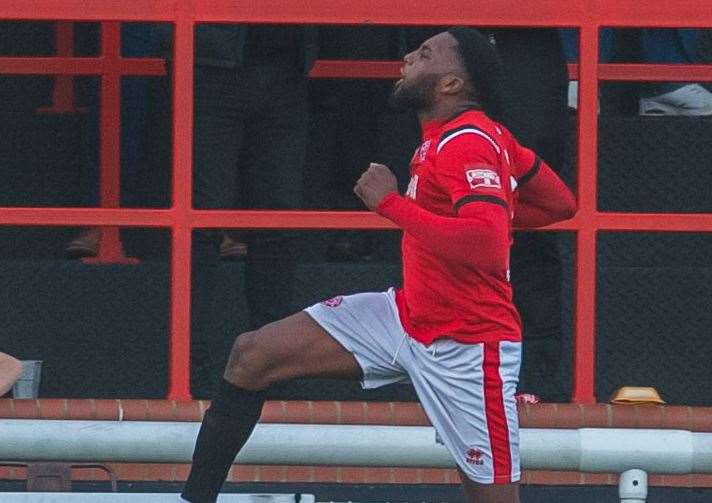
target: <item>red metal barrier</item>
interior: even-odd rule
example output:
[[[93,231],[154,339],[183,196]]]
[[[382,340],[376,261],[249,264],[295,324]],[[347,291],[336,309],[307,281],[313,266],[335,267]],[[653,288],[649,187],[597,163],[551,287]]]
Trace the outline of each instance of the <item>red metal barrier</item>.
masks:
[[[103,164],[114,170],[102,193],[103,209],[55,208],[0,208],[0,225],[94,225],[164,227],[172,229],[171,333],[169,399],[190,399],[189,382],[191,230],[198,227],[243,228],[303,228],[386,229],[393,226],[380,217],[363,212],[253,211],[193,211],[191,201],[192,188],[193,60],[193,28],[196,22],[229,22],[351,24],[526,26],[578,27],[580,31],[580,65],[570,67],[570,73],[579,79],[578,172],[579,213],[574,219],[550,228],[577,232],[576,319],[575,325],[573,402],[595,403],[595,303],[597,234],[599,230],[712,232],[712,215],[604,213],[597,210],[597,89],[599,80],[683,80],[712,81],[712,67],[699,65],[598,65],[598,31],[600,27],[712,27],[712,12],[703,9],[697,0],[673,0],[643,3],[638,0],[497,0],[439,0],[435,10],[431,2],[356,0],[312,0],[307,10],[301,2],[290,0],[204,0],[135,0],[131,2],[68,0],[30,0],[0,4],[0,20],[159,21],[175,23],[173,159],[173,205],[167,210],[116,209],[118,180],[118,142],[112,143],[118,133],[117,76],[121,74],[151,74],[157,61],[119,58],[114,51],[119,38],[107,39],[103,58],[0,58],[0,73],[101,74],[107,93],[101,105],[113,107],[102,119]],[[364,62],[345,66],[343,62],[320,62],[314,70],[314,77],[350,77],[389,78],[397,66],[387,62]],[[114,47],[113,55],[106,51],[107,46]]]
[[[45,74],[56,75],[51,107],[38,110],[43,113],[66,113],[77,112],[73,86],[73,75],[100,75],[101,84],[99,165],[100,176],[100,207],[105,208],[118,208],[120,199],[120,78],[125,75],[166,75],[165,62],[161,59],[130,59],[121,57],[120,22],[102,22],[101,37],[101,56],[94,58],[73,57],[73,23],[59,22],[56,27],[56,49],[57,57],[29,58],[10,57],[0,58],[0,74]],[[117,227],[103,227],[97,257],[85,261],[99,263],[137,263],[135,259],[125,257]]]

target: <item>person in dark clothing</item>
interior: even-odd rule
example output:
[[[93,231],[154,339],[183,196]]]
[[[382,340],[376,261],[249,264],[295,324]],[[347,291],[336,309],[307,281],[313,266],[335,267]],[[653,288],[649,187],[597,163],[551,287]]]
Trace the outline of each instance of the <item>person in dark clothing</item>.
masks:
[[[523,144],[534,150],[561,176],[563,170],[568,118],[566,96],[568,81],[567,68],[559,35],[555,29],[500,29],[490,32],[503,62],[503,96],[508,106],[503,112],[502,121]],[[562,322],[562,265],[557,235],[553,233],[533,232],[517,232],[511,254],[512,281],[516,304],[523,321],[523,352],[519,391],[538,394],[544,401],[567,401],[569,394],[559,373],[562,356],[563,335]]]
[[[305,202],[307,208],[355,210],[361,208],[361,203],[352,192],[352,181],[360,175],[363,166],[375,158],[395,167],[404,185],[407,183],[409,153],[400,167],[383,156],[384,122],[391,112],[387,104],[392,82],[380,79],[312,79],[309,84],[310,102],[312,108],[308,154],[309,161],[305,174]],[[367,26],[325,26],[319,28],[319,55],[321,59],[362,60],[393,60],[399,58],[398,28]],[[354,261],[374,259],[383,246],[383,233],[370,233],[359,230],[318,233],[329,240],[325,252],[330,261]]]
[[[316,58],[316,33],[311,27],[291,26],[199,25],[196,31],[194,162],[194,207],[198,209],[242,208],[281,209],[299,208],[302,203],[302,173],[307,132],[307,73]],[[286,314],[294,270],[294,240],[292,234],[285,232],[249,232],[246,284],[251,326],[257,327]],[[209,396],[225,362],[213,355],[223,355],[226,342],[217,331],[204,330],[210,321],[214,290],[211,278],[218,259],[220,232],[197,231],[194,238],[193,269],[193,316],[194,350],[193,389],[195,394]]]
[[[121,194],[121,206],[134,207],[139,204],[142,184],[140,166],[146,147],[149,116],[151,87],[148,79],[132,77],[122,79],[121,88],[121,126],[120,130]],[[82,206],[97,207],[100,202],[100,162],[99,158],[101,98],[99,78],[88,82],[86,91],[89,111],[83,125],[80,180],[82,199]],[[163,53],[170,35],[168,26],[143,23],[122,23],[121,30],[122,57],[135,58],[157,57]],[[87,227],[79,230],[65,248],[65,255],[71,259],[94,257],[98,254],[102,230],[98,227]],[[100,33],[94,31],[96,27],[84,27],[90,31],[88,39],[96,39]],[[85,41],[86,46],[93,43]]]

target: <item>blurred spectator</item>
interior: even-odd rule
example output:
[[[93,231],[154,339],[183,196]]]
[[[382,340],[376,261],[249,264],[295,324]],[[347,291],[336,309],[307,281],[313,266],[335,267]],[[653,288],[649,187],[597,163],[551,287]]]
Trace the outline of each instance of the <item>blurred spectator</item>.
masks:
[[[639,115],[674,115],[691,116],[712,115],[712,93],[698,83],[652,83],[642,86],[639,102]],[[695,64],[701,62],[699,43],[701,30],[691,29],[642,29],[641,34],[640,61],[646,63],[660,63]],[[567,61],[572,62],[578,61],[579,47],[577,29],[561,30]],[[614,47],[614,29],[607,28],[600,31],[600,61],[605,64],[612,59]],[[576,109],[577,97],[577,82],[572,82],[569,91],[569,106]]]
[[[301,207],[303,186],[302,174],[307,134],[307,73],[317,56],[316,30],[312,27],[267,25],[222,25],[199,25],[196,30],[194,164],[194,206],[199,209],[251,208],[268,209],[292,209]],[[257,328],[272,320],[284,317],[289,309],[295,265],[296,243],[292,232],[251,232],[245,237],[248,247],[246,283],[251,328]],[[222,232],[200,231],[195,233],[193,260],[193,319],[194,393],[205,396],[211,394],[213,384],[224,367],[223,359],[229,352],[226,347],[233,339],[206,329],[211,318],[212,295],[216,295],[210,276],[219,257]]]
[[[123,77],[121,85],[121,129],[120,133],[121,185],[121,206],[131,206],[137,203],[140,185],[139,164],[146,139],[146,124],[148,108],[149,81],[144,77]],[[100,95],[100,80],[93,79],[87,91],[89,106],[88,115],[84,125],[81,171],[82,194],[84,198],[83,205],[92,207],[99,206],[99,187]],[[167,40],[166,26],[142,23],[123,23],[121,29],[122,57],[143,57],[158,56],[164,50]],[[92,257],[97,256],[101,231],[98,227],[80,229],[78,233],[68,244],[65,251],[68,258]]]
[[[560,176],[564,174],[564,159],[568,120],[566,101],[567,71],[562,46],[557,31],[553,29],[498,29],[491,32],[503,64],[503,95],[508,107],[503,113],[502,120],[522,144],[534,149]],[[515,303],[521,315],[523,326],[523,352],[519,390],[539,395],[544,401],[567,401],[569,394],[559,373],[562,357],[563,338],[562,319],[562,266],[557,233],[543,232],[516,232],[511,254],[511,270]]]
[[[15,358],[5,353],[0,352],[0,397],[4,395],[10,391],[15,383],[19,380],[22,374],[22,363]]]
[[[299,208],[302,202],[302,172],[307,126],[306,73],[316,58],[316,31],[311,27],[291,26],[200,25],[196,27],[194,157],[194,207],[200,209],[253,208],[276,209]],[[215,288],[211,278],[218,259],[245,256],[246,245],[238,234],[231,232],[200,231],[195,233],[193,260],[193,300],[194,386],[202,396],[209,396],[212,382],[225,364],[212,355],[225,355],[221,334],[209,329]],[[289,233],[250,233],[250,247],[253,251],[248,260],[246,291],[251,312],[251,325],[255,327],[284,316],[282,310],[287,309],[294,264],[294,242]],[[130,206],[136,203],[141,187],[137,170],[147,137],[146,130],[149,84],[146,78],[124,78],[122,82],[121,127],[122,205]],[[83,192],[86,206],[98,206],[99,87],[95,79],[89,89],[90,108],[83,148]],[[167,56],[171,35],[167,25],[124,23],[122,27],[122,54],[127,57]],[[99,228],[83,229],[67,246],[67,255],[74,258],[97,255],[100,235]]]
[[[265,25],[206,25],[197,25],[195,32],[195,79],[193,204],[198,209],[258,208],[263,209],[290,209],[302,206],[302,172],[307,131],[307,73],[317,56],[316,31],[313,27]],[[258,327],[270,320],[283,317],[288,306],[295,263],[293,234],[286,232],[251,232],[248,238],[234,232],[198,231],[195,235],[193,255],[193,331],[194,393],[210,397],[212,384],[226,362],[215,360],[229,353],[222,346],[228,342],[218,331],[210,330],[215,289],[212,278],[218,258],[244,257],[248,243],[251,252],[247,260],[246,285],[252,327]],[[145,140],[148,84],[145,78],[124,78],[122,84],[121,156],[122,160],[122,205],[132,205],[141,191],[136,171]],[[170,32],[167,25],[122,24],[122,53],[129,57],[168,55]],[[98,87],[94,82],[90,90],[90,115],[87,121],[83,160],[86,206],[98,205],[98,179],[99,108]],[[73,257],[96,256],[100,234],[99,229],[82,229],[66,250]]]
[[[640,115],[712,115],[712,93],[699,84],[695,83],[682,84],[678,83],[660,83],[644,86],[639,105]],[[653,30],[647,29],[642,32],[643,61],[648,62],[671,63],[682,63],[691,64],[700,62],[698,43],[701,31],[693,29],[659,29]]]
[[[307,169],[305,175],[306,207],[321,209],[361,210],[364,204],[353,194],[353,185],[370,161],[378,159],[382,162],[383,119],[390,113],[387,102],[393,82],[380,79],[312,79],[309,84],[312,113]],[[393,60],[399,58],[399,32],[397,28],[368,26],[342,27],[327,26],[319,29],[320,59],[367,60]],[[359,231],[340,231],[328,234],[327,256],[334,261],[369,260],[374,258],[375,249],[379,246],[371,233]],[[408,179],[407,161],[402,167],[394,166],[403,181]]]

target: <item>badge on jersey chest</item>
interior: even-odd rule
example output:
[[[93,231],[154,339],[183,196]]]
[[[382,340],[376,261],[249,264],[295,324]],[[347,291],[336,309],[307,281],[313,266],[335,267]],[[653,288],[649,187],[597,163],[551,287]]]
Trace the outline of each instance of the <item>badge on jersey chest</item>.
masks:
[[[466,171],[466,177],[471,189],[483,188],[492,188],[501,189],[501,183],[499,175],[493,170],[479,168],[481,169],[472,169]]]
[[[426,159],[427,153],[431,145],[431,140],[429,139],[424,141],[418,149],[415,156],[413,157],[417,158],[417,162],[422,162]]]

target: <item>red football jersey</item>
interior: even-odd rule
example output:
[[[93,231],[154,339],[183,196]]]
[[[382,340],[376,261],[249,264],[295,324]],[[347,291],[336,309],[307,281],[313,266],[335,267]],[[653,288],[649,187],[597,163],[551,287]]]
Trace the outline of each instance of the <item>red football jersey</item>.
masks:
[[[482,111],[469,110],[448,121],[424,123],[422,141],[411,161],[411,178],[406,195],[420,207],[434,214],[446,217],[457,217],[459,209],[468,203],[497,204],[506,208],[508,213],[507,240],[511,244],[511,218],[516,186],[535,176],[541,162],[532,151],[521,146],[505,128],[487,117]],[[521,321],[512,300],[512,290],[509,280],[509,259],[496,271],[485,271],[470,263],[448,260],[430,250],[408,233],[404,232],[402,243],[403,269],[403,285],[396,297],[401,321],[409,335],[426,344],[443,337],[471,343],[498,340],[521,341]]]

